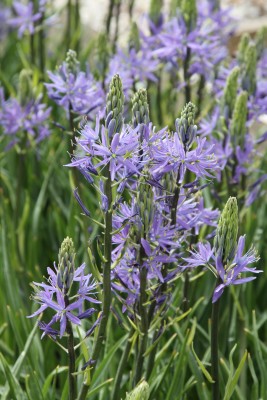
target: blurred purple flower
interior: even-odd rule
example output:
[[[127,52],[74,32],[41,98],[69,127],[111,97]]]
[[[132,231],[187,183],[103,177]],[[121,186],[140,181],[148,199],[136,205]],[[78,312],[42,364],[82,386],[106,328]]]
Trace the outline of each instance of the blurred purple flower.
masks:
[[[17,16],[13,18],[10,18],[8,22],[10,26],[14,28],[18,28],[18,35],[20,39],[24,33],[27,32],[31,35],[33,35],[35,31],[35,23],[40,20],[41,16],[41,13],[39,12],[34,13],[34,4],[31,0],[28,4],[24,4],[23,2],[19,1],[14,1],[13,3],[13,7],[15,12]]]
[[[53,83],[46,83],[45,85],[48,91],[48,96],[69,113],[70,109],[79,114],[89,114],[104,105],[104,94],[99,82],[95,81],[92,75],[88,72],[77,71],[77,73],[69,72],[66,64],[64,61],[63,64],[59,66],[57,71],[55,74],[48,70],[48,76]]]
[[[0,126],[2,126],[4,134],[12,140],[9,142],[7,149],[13,147],[16,143],[20,143],[25,140],[25,131],[27,134],[27,140],[26,145],[30,145],[32,141],[36,144],[40,142],[47,137],[50,133],[48,125],[48,119],[50,115],[51,109],[41,102],[41,96],[34,100],[29,101],[25,106],[21,106],[19,102],[16,98],[11,98],[5,101],[3,91],[0,87]]]

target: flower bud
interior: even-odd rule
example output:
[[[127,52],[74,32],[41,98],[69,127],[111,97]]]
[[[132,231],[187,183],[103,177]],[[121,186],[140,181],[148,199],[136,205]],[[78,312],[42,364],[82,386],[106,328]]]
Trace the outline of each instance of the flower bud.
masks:
[[[68,74],[69,73],[73,73],[74,75],[78,73],[76,72],[79,72],[79,68],[80,64],[78,60],[77,59],[77,55],[75,51],[70,49],[69,49],[66,55],[66,60],[65,60]]]
[[[230,119],[232,116],[237,94],[238,83],[238,79],[240,70],[239,67],[234,67],[227,78],[226,85],[224,91],[223,98],[222,103],[223,101],[223,113],[226,120]]]
[[[129,48],[130,50],[134,48],[137,53],[139,51],[141,46],[140,41],[139,30],[137,25],[136,22],[132,22],[131,27],[129,39]]]
[[[75,259],[75,250],[73,242],[71,238],[67,237],[63,241],[60,248],[58,256],[58,268],[57,281],[58,287],[66,293],[68,292],[71,286],[73,279],[75,267],[74,261]]]
[[[227,263],[233,259],[236,249],[237,244],[238,224],[238,210],[237,201],[235,197],[230,197],[227,202],[221,214],[217,228],[214,243],[215,254],[222,258],[223,263]]]
[[[239,43],[237,53],[237,58],[240,64],[243,64],[245,59],[245,55],[250,42],[250,38],[249,34],[245,33],[246,34],[243,34]]]
[[[152,222],[153,224],[154,216],[154,196],[152,187],[141,178],[140,180],[139,189],[137,197],[137,203],[139,211],[139,215],[142,223],[142,238],[145,238],[147,233],[149,232]]]
[[[247,48],[246,53],[245,51],[244,68],[242,80],[242,88],[247,91],[249,95],[254,94],[256,90],[256,78],[257,56],[257,52],[256,47],[254,44],[250,44]]]
[[[267,35],[267,27],[264,26],[258,31],[255,38],[255,42],[257,53],[257,59],[260,59],[265,48],[265,46]]]
[[[163,0],[151,0],[150,3],[149,17],[150,19],[156,27],[160,27],[162,25],[163,21],[163,16],[162,12],[163,4]]]
[[[149,123],[149,108],[147,98],[147,93],[146,89],[141,89],[136,93],[135,93],[132,99],[132,120],[134,128],[138,126],[140,124],[145,124],[145,125]]]
[[[19,84],[18,91],[19,101],[22,106],[24,106],[31,100],[33,96],[33,92],[31,75],[31,71],[24,69],[20,72],[19,79]]]
[[[196,0],[182,0],[181,5],[181,10],[185,23],[187,27],[187,31],[190,32],[194,30],[196,26],[197,18],[197,13]]]
[[[97,39],[96,45],[95,48],[95,60],[94,64],[95,64],[94,74],[99,81],[100,77],[103,81],[104,80],[107,72],[111,50],[110,49],[109,42],[105,33],[100,33]]]
[[[147,382],[143,380],[129,393],[127,394],[126,399],[127,400],[148,400],[149,396],[149,386]]]
[[[122,88],[122,83],[120,78],[118,74],[113,76],[111,81],[109,91],[107,95],[106,104],[106,127],[108,131],[108,136],[111,137],[116,133],[120,133],[122,128],[123,120],[124,96]]]
[[[231,133],[232,141],[235,147],[239,144],[243,149],[245,135],[246,133],[247,110],[247,100],[248,96],[247,92],[243,91],[239,95],[236,100],[233,115],[232,121],[230,129]]]
[[[196,135],[197,127],[194,123],[195,114],[196,108],[194,104],[190,102],[188,103],[187,103],[183,110],[181,114],[181,118],[180,119],[176,119],[175,124],[178,135],[179,134],[180,138],[184,145],[184,148],[188,150],[191,146],[194,140]]]

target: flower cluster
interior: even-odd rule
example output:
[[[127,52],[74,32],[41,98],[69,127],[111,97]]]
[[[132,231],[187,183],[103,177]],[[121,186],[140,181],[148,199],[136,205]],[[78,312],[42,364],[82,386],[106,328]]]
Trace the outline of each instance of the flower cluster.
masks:
[[[100,303],[95,297],[97,284],[92,279],[92,274],[85,274],[85,263],[76,269],[74,264],[75,254],[72,240],[67,237],[63,242],[60,249],[58,266],[54,262],[54,269],[48,267],[47,270],[49,276],[46,283],[33,282],[34,293],[32,297],[34,301],[40,305],[39,309],[28,317],[31,318],[40,315],[47,309],[51,309],[55,314],[48,323],[41,321],[39,324],[40,329],[43,330],[43,336],[47,335],[55,340],[58,336],[62,337],[65,333],[68,321],[73,324],[77,325],[81,325],[81,320],[90,317],[97,309],[85,307],[86,302],[95,304]],[[59,322],[59,330],[52,327]],[[71,292],[74,295],[70,296]],[[93,331],[90,328],[90,333]]]
[[[248,273],[252,273],[256,274],[263,271],[248,267],[248,265],[257,261],[258,259],[254,248],[252,247],[244,255],[245,241],[245,235],[240,237],[237,243],[238,223],[238,211],[236,198],[230,197],[221,215],[216,232],[213,249],[211,247],[209,243],[205,244],[201,243],[198,244],[198,250],[191,252],[191,257],[185,257],[186,267],[206,266],[217,277],[219,284],[215,288],[212,301],[216,302],[220,297],[227,286],[243,284],[257,278],[255,276],[241,277],[241,274]]]
[[[10,139],[7,148],[8,150],[17,144],[23,147],[37,144],[46,138],[50,133],[48,122],[48,119],[50,115],[51,109],[47,108],[46,104],[42,103],[42,98],[40,95],[36,100],[32,99],[23,104],[16,98],[12,97],[6,100],[4,97],[4,92],[2,88],[0,88],[0,126],[2,126],[4,135]]]
[[[78,146],[84,155],[79,157],[79,150],[68,166],[78,168],[89,182],[101,193],[101,208],[107,212],[107,200],[103,190],[103,168],[108,167],[111,181],[117,189],[117,196],[113,208],[113,237],[112,267],[113,288],[124,303],[124,309],[129,308],[133,314],[140,297],[140,275],[142,270],[146,271],[147,288],[150,290],[151,296],[159,305],[166,297],[158,288],[174,278],[179,271],[177,264],[187,245],[187,241],[193,230],[197,232],[203,223],[214,226],[217,212],[205,209],[200,192],[202,188],[200,179],[213,176],[213,172],[218,168],[213,152],[213,146],[204,149],[205,139],[200,139],[197,135],[197,128],[194,124],[195,108],[190,102],[183,111],[180,119],[176,121],[177,132],[170,132],[165,128],[157,132],[150,122],[146,93],[142,88],[133,98],[133,124],[121,124],[124,98],[119,76],[115,75],[112,80],[107,98],[106,118],[105,125],[97,119],[95,130],[88,124],[81,130],[81,136],[77,141]],[[125,190],[131,193],[131,202],[124,201],[122,196]],[[188,180],[190,171],[195,178]],[[122,299],[126,293],[126,302]],[[165,269],[168,264],[169,272]]]
[[[45,85],[47,89],[49,97],[59,105],[65,109],[68,114],[71,111],[80,115],[89,115],[103,105],[104,96],[100,84],[96,82],[90,72],[84,72],[80,70],[79,62],[77,60],[75,51],[68,50],[66,61],[59,66],[56,73],[49,71],[48,75],[52,83],[46,83]]]

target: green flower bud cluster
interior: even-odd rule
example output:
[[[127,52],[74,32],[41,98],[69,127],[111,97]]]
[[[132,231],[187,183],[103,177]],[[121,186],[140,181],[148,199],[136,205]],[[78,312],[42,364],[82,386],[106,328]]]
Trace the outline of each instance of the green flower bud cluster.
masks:
[[[184,145],[185,149],[189,149],[193,142],[196,136],[197,128],[197,127],[194,123],[196,108],[194,104],[190,102],[185,105],[185,106],[182,112],[181,113],[181,118],[179,119],[177,118],[175,122],[176,129]]]
[[[133,126],[136,127],[140,124],[148,124],[149,122],[149,109],[147,97],[147,93],[146,89],[139,89],[134,95],[132,99],[132,118]]]
[[[151,185],[147,184],[144,179],[141,179],[140,182],[139,187],[139,191],[137,197],[137,202],[139,210],[139,214],[141,221],[141,237],[145,239],[147,232],[149,232],[152,222],[153,224],[154,216],[154,196],[153,191]]]
[[[111,137],[116,133],[120,133],[122,128],[123,122],[124,95],[123,93],[122,84],[120,77],[117,73],[113,77],[111,81],[109,91],[107,95],[106,104],[106,119],[105,124],[108,131],[108,136]]]
[[[250,38],[249,34],[245,33],[246,34],[243,34],[239,43],[237,53],[237,58],[240,64],[243,64],[245,60],[245,55],[250,42]]]
[[[182,0],[181,5],[181,11],[185,21],[187,28],[188,32],[190,32],[196,27],[197,17],[197,11],[196,0]]]
[[[19,101],[22,106],[24,106],[33,98],[33,94],[32,79],[31,71],[24,69],[20,72],[19,78],[18,91]]]
[[[109,42],[105,33],[102,33],[98,36],[95,48],[96,53],[95,54],[95,63],[96,67],[94,73],[94,74],[98,80],[100,78],[104,79],[106,74],[109,62],[110,53],[110,49]]]
[[[80,63],[79,62],[77,59],[77,53],[73,50],[69,49],[66,55],[66,59],[65,60],[67,68],[68,73],[71,73],[76,74],[79,70]]]
[[[149,17],[153,23],[157,26],[159,25],[162,19],[162,12],[163,4],[163,0],[151,0],[150,3]]]
[[[231,135],[234,146],[240,145],[243,149],[245,135],[246,133],[247,110],[247,102],[248,96],[247,92],[243,91],[238,95],[238,96],[236,100],[234,109],[233,114],[233,116],[230,128]]]
[[[262,56],[263,50],[264,52],[266,42],[267,34],[267,27],[262,27],[257,33],[255,39],[255,43],[257,51],[257,59],[258,59]]]
[[[137,25],[136,22],[132,22],[131,27],[129,38],[129,49],[135,49],[137,53],[140,49],[141,45],[140,41],[139,30]]]
[[[182,0],[171,0],[170,7],[170,16],[172,17],[177,15],[177,9],[181,9],[181,6]]]
[[[237,201],[235,197],[230,197],[227,202],[221,214],[216,232],[216,235],[214,241],[215,255],[221,256],[224,264],[226,264],[233,259],[236,249],[237,244],[238,226],[238,210]]]
[[[255,45],[253,44],[249,44],[247,48],[245,53],[242,77],[242,88],[247,91],[249,95],[255,93],[256,89],[256,78],[257,56],[257,50]]]
[[[73,279],[75,267],[75,250],[73,242],[71,238],[67,237],[63,240],[60,248],[58,256],[58,268],[57,281],[58,287],[66,293],[68,292],[71,286]]]
[[[240,67],[235,67],[230,73],[227,79],[222,101],[223,113],[226,120],[227,120],[232,117],[233,110],[235,105],[237,95],[238,83],[238,79],[240,71]]]
[[[147,382],[143,380],[129,393],[126,396],[126,400],[148,400],[149,398],[149,386]]]

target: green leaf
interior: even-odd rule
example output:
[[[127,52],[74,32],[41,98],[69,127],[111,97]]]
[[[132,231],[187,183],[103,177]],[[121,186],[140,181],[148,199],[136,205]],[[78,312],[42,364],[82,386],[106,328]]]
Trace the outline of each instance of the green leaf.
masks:
[[[1,365],[6,377],[11,393],[12,398],[18,400],[24,400],[26,399],[26,395],[23,391],[18,381],[14,375],[10,367],[7,362],[2,353],[0,353],[0,359]],[[6,391],[1,397],[2,400],[7,399],[8,394]]]
[[[209,382],[212,383],[214,382],[210,374],[207,370],[202,362],[198,357],[194,349],[193,344],[192,342],[191,348],[193,353],[200,368],[202,372]]]
[[[233,393],[235,389],[239,378],[245,363],[247,356],[247,352],[246,350],[234,374],[232,372],[232,365],[231,366],[231,368],[227,384],[225,390],[224,400],[230,400]],[[230,365],[231,363],[232,364],[232,360],[233,353],[236,347],[236,344],[231,352],[230,361]]]

